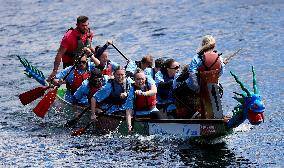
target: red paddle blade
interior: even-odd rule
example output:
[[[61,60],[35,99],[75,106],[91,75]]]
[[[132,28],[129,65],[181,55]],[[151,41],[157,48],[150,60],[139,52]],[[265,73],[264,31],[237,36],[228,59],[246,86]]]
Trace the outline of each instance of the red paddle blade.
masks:
[[[71,136],[79,136],[85,133],[86,132],[86,128],[81,128],[77,130],[72,132]]]
[[[36,88],[35,88],[29,91],[23,93],[19,95],[19,98],[22,104],[25,105],[29,104],[30,103],[40,97],[44,95],[45,91],[50,87],[46,86],[41,86]]]
[[[53,103],[55,100],[57,92],[57,88],[55,89],[54,89],[48,92],[44,97],[37,105],[33,110],[34,113],[39,117],[44,118],[44,117],[47,112],[49,108]]]
[[[79,136],[85,133],[90,126],[94,123],[94,121],[90,121],[92,122],[89,122],[86,126],[75,131],[73,131],[71,135],[74,136]]]

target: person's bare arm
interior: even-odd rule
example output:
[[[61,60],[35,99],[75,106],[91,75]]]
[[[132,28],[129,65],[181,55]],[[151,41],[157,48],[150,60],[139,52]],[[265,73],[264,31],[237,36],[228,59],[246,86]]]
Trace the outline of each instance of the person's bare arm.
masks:
[[[156,94],[157,93],[157,89],[156,85],[152,84],[154,85],[151,85],[151,89],[150,90],[145,92],[145,95],[148,96],[152,96]]]
[[[126,120],[128,127],[128,133],[131,134],[132,130],[132,126],[131,122],[132,118],[132,110],[126,110]]]
[[[87,56],[88,57],[90,57],[96,66],[100,65],[100,61],[95,57],[91,50],[92,49],[90,49],[86,47],[83,48],[85,49],[83,49]]]
[[[94,97],[92,97],[91,100],[91,113],[92,111],[91,116],[91,120],[97,121],[95,120],[97,120],[96,111],[96,101]]]
[[[59,48],[54,60],[54,66],[53,70],[50,75],[49,74],[48,81],[49,81],[56,75],[60,65],[63,54],[65,53],[67,49],[66,49],[61,46],[59,47],[61,48]]]

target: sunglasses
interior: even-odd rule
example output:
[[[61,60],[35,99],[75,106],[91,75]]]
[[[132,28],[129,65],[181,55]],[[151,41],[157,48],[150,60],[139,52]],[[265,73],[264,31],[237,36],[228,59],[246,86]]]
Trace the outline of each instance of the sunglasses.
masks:
[[[178,70],[180,67],[180,65],[177,66],[172,68],[168,68],[170,69],[173,69]]]

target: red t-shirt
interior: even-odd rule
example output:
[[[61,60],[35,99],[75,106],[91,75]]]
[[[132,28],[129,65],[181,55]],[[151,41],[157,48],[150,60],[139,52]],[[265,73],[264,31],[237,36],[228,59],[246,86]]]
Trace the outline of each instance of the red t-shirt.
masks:
[[[77,48],[77,37],[80,36],[80,33],[77,28],[73,30],[69,30],[68,33],[67,31],[63,38],[60,45],[64,48],[67,49],[67,52],[74,52]],[[62,58],[62,62],[65,63],[73,63],[74,59],[69,56],[65,54],[64,54]],[[88,36],[88,33],[86,33],[82,38],[81,36],[81,41],[85,44],[87,40]],[[90,41],[92,44],[92,40],[94,35],[94,34],[91,30],[90,37]]]

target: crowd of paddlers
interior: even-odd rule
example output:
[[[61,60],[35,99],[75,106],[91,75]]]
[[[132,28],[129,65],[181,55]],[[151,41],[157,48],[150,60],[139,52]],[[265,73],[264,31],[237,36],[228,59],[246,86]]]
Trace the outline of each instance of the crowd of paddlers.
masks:
[[[111,40],[107,40],[106,45],[94,47],[92,44],[94,33],[90,30],[89,25],[88,17],[84,16],[78,16],[77,21],[76,28],[71,28],[65,33],[55,58],[53,71],[49,76],[47,81],[56,86],[65,83],[67,88],[65,95],[65,100],[73,104],[84,106],[91,106],[92,113],[91,119],[95,121],[100,119],[96,115],[100,113],[122,115],[126,116],[129,132],[132,128],[131,121],[132,116],[139,117],[164,118],[196,118],[200,117],[199,106],[195,101],[199,94],[200,90],[200,79],[199,74],[203,71],[218,70],[218,75],[222,74],[227,60],[223,60],[221,56],[215,49],[216,41],[210,34],[203,37],[201,44],[192,60],[183,67],[173,58],[166,59],[160,58],[154,60],[153,56],[149,54],[143,56],[141,60],[137,61],[131,60],[124,56]],[[126,60],[125,64],[121,65],[111,60],[108,50],[109,46],[115,48]],[[186,110],[179,110],[179,107],[186,103]],[[63,62],[63,69],[59,70],[61,62]]]

